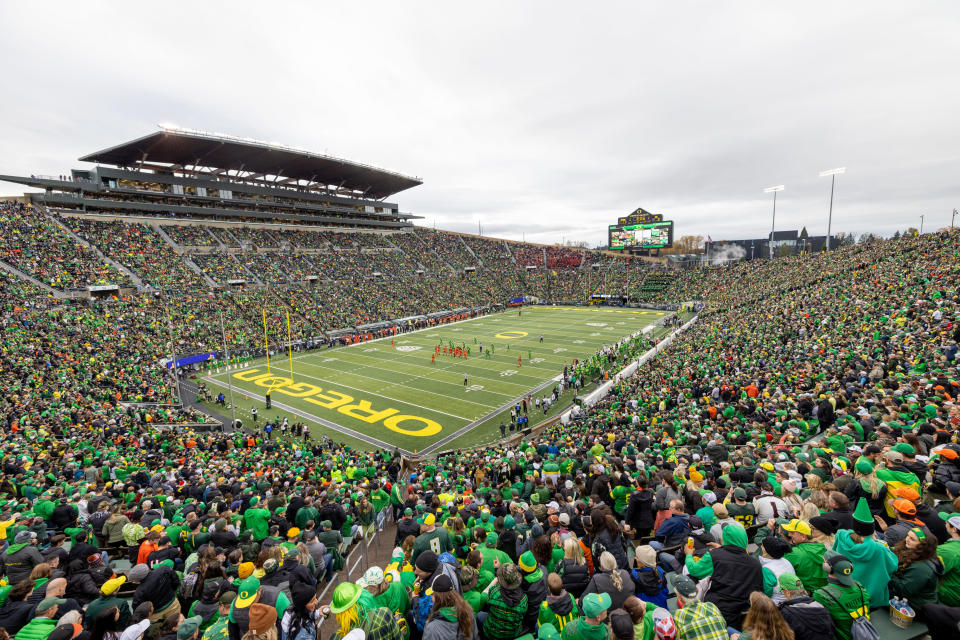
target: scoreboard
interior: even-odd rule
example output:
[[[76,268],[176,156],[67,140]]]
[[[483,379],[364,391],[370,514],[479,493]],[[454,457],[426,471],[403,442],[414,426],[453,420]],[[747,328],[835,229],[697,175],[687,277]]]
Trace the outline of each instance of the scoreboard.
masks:
[[[627,251],[634,250],[638,251],[667,248],[673,247],[673,221],[664,221],[662,215],[651,213],[639,208],[627,216],[619,218],[617,224],[608,226],[608,246],[610,250]]]

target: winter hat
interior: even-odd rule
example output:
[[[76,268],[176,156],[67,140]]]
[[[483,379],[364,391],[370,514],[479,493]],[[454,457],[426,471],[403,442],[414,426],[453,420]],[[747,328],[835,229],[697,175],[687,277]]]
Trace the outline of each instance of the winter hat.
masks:
[[[837,529],[836,522],[825,517],[821,516],[817,516],[810,519],[809,524],[814,528],[826,535],[832,535],[836,533]]]
[[[785,539],[777,536],[768,536],[763,540],[762,545],[763,548],[770,557],[774,559],[779,559],[791,551],[792,547]]]
[[[257,603],[250,606],[249,621],[249,631],[255,635],[262,634],[269,630],[277,622],[277,611],[273,606]]]
[[[650,545],[642,545],[636,548],[636,561],[646,567],[655,567],[657,563],[656,551]]]
[[[422,552],[417,558],[415,564],[416,568],[426,573],[432,574],[438,568],[438,556],[433,552],[428,550]]]
[[[869,509],[869,506],[865,498],[861,497],[858,501],[856,508],[853,514],[853,531],[857,534],[863,536],[870,536],[874,531],[874,519],[872,514]]]

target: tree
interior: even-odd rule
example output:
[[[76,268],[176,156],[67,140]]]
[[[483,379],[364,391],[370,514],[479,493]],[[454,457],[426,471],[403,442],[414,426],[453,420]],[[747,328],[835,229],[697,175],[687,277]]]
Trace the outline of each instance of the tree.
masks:
[[[876,243],[878,239],[878,237],[872,233],[867,232],[861,235],[858,242],[862,245],[870,245]]]
[[[799,235],[799,238],[805,240],[809,238],[809,236],[806,227],[804,226],[801,231]]]
[[[793,254],[793,250],[791,246],[787,244],[783,244],[776,248],[776,252],[779,257],[785,257],[789,256]]]
[[[835,237],[837,241],[837,246],[850,246],[854,245],[856,241],[856,237],[854,234],[845,232],[839,232]]]
[[[911,227],[907,229],[907,230],[904,234],[905,236],[910,237],[914,237],[918,235],[919,235],[919,230],[913,227]]]
[[[898,229],[893,236],[894,241],[895,240],[900,239],[901,235],[900,231]]]

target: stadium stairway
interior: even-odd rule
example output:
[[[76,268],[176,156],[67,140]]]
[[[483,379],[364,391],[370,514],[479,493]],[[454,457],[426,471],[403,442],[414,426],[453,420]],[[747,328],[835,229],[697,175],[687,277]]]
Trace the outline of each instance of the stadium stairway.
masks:
[[[479,258],[470,246],[466,242],[461,235],[457,234],[456,233],[456,237],[462,245],[473,258],[475,262],[475,266],[484,266],[481,259]]]
[[[145,285],[142,279],[135,273],[125,266],[109,257],[105,254],[94,244],[76,234],[71,230],[57,217],[50,214],[48,210],[45,210],[45,214],[48,220],[55,224],[63,233],[76,242],[90,249],[104,262],[111,265],[119,272],[128,278],[134,284],[139,288],[143,288]]]
[[[30,283],[46,292],[54,297],[61,299],[66,297],[63,292],[52,288],[39,280],[21,271],[15,267],[3,261],[0,261],[0,269],[1,269],[17,277]]]

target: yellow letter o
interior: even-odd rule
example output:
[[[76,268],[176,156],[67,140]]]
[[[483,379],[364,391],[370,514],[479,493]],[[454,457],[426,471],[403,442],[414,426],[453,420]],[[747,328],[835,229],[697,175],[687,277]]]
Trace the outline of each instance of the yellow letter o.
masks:
[[[438,423],[432,420],[416,416],[402,414],[391,416],[383,421],[385,426],[393,431],[407,435],[421,437],[428,437],[437,434],[442,430],[442,426]],[[422,422],[425,426],[418,430],[408,430],[397,425],[402,422],[411,420]]]

